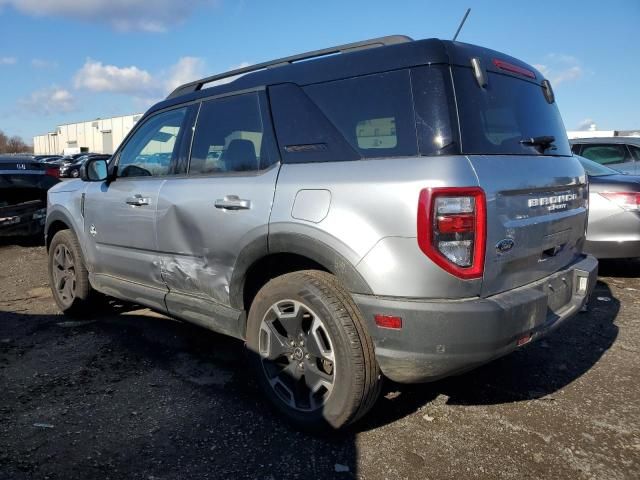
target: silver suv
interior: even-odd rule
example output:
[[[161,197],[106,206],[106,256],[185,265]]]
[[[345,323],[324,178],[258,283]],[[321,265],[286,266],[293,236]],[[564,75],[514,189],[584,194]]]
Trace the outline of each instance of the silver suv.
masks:
[[[573,158],[550,84],[533,67],[501,53],[466,44],[433,39],[419,41],[393,36],[336,47],[256,65],[183,85],[145,114],[109,161],[91,158],[81,168],[81,180],[67,181],[49,190],[46,228],[51,285],[56,302],[66,314],[92,309],[96,292],[133,302],[244,340],[259,382],[274,406],[299,426],[339,428],[360,418],[374,405],[384,377],[399,382],[424,382],[465,371],[510,352],[551,331],[583,306],[596,281],[597,261],[582,253],[587,217],[587,179],[579,162]]]

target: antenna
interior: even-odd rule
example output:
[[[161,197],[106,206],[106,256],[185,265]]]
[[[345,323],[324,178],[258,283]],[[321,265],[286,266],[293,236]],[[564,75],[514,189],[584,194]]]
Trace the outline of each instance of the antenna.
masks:
[[[456,41],[456,40],[471,10],[469,7],[466,11],[466,12],[452,40],[452,41]]]

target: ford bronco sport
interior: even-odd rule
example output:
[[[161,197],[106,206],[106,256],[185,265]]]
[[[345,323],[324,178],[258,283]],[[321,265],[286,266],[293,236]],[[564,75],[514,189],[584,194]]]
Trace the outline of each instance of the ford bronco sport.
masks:
[[[341,427],[362,417],[375,403],[384,376],[398,382],[424,382],[465,371],[508,353],[550,332],[582,307],[596,282],[597,260],[582,253],[587,217],[586,174],[571,152],[550,84],[534,67],[498,52],[458,42],[391,36],[303,54],[228,72],[181,86],[145,114],[109,161],[89,159],[81,169],[81,180],[66,182],[49,191],[46,227],[50,278],[55,301],[66,314],[92,308],[95,291],[127,300],[247,341],[250,361],[267,396],[284,415],[302,427]]]

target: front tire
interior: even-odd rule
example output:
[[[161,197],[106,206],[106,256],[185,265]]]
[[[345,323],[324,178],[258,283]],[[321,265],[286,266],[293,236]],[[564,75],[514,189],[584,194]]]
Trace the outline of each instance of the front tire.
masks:
[[[66,315],[74,315],[86,311],[93,291],[89,283],[88,274],[77,238],[70,230],[62,230],[55,234],[50,245],[48,267],[49,279],[53,297],[60,310]]]
[[[334,276],[322,271],[308,270],[283,275],[268,282],[257,294],[250,308],[247,329],[247,343],[251,362],[261,387],[275,407],[298,427],[310,430],[337,429],[354,422],[364,415],[374,404],[380,392],[382,378],[375,359],[373,343],[365,328],[361,313],[351,297]]]

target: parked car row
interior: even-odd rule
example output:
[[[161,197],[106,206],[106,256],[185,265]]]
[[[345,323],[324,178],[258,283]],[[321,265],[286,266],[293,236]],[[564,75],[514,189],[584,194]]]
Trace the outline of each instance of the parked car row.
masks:
[[[101,158],[108,159],[111,155],[83,152],[85,153],[81,153],[65,156],[35,156],[39,161],[48,165],[59,167],[59,176],[62,178],[77,178],[79,175],[79,170],[82,164],[89,158]]]

